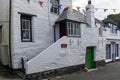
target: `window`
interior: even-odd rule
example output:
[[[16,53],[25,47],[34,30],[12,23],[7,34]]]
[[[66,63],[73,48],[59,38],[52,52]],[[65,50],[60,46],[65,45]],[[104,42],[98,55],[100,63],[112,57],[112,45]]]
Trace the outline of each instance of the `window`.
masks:
[[[80,24],[79,23],[67,22],[67,35],[70,36],[74,36],[79,37],[80,35]]]
[[[112,45],[108,44],[106,46],[106,59],[111,59],[111,46]]]
[[[111,29],[111,33],[113,34],[117,34],[117,29],[116,28],[118,27],[112,24],[110,25]]]
[[[115,53],[115,57],[119,57],[119,44],[116,44]]]
[[[50,0],[51,5],[52,4],[51,8],[51,12],[54,13],[59,14],[59,6],[58,8],[59,4],[59,0]]]
[[[31,23],[31,16],[23,15],[21,15],[21,40],[24,42],[28,42],[32,41],[32,36]]]

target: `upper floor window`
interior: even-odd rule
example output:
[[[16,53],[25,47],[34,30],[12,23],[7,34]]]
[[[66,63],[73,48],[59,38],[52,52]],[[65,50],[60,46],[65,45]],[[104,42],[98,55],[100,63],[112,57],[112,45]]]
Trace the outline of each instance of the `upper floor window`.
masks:
[[[32,28],[31,21],[31,16],[23,15],[21,15],[21,40],[24,42],[28,42],[32,41],[32,31],[31,28],[32,30],[31,26]]]
[[[70,36],[74,36],[79,37],[80,35],[80,24],[78,23],[71,22],[67,22],[67,35]]]
[[[59,0],[50,0],[51,5],[52,4],[51,8],[51,12],[57,14],[59,14],[59,6],[58,8],[59,4]]]
[[[111,33],[116,34],[117,34],[117,26],[112,24],[109,24],[109,25],[111,28]]]

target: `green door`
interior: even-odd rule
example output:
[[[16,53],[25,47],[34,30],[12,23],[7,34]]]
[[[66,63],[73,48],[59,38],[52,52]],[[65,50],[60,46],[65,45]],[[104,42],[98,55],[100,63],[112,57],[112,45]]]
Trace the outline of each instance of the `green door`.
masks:
[[[94,47],[87,47],[86,53],[85,66],[89,69],[93,68],[94,66]]]

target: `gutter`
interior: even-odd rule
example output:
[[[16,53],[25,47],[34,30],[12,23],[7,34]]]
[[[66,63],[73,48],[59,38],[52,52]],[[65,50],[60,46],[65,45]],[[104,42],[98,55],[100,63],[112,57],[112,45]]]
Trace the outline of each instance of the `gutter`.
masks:
[[[12,6],[12,0],[10,0],[9,5],[9,54],[10,60],[9,58],[10,62],[9,66],[11,70],[11,72],[13,72],[12,67],[13,69],[12,62],[12,58],[11,45],[11,18]]]

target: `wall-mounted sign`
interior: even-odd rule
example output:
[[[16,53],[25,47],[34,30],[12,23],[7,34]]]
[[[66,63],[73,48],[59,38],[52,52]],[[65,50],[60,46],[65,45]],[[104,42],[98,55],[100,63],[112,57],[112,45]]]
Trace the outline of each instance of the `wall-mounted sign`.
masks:
[[[61,48],[67,48],[67,44],[61,44]]]

